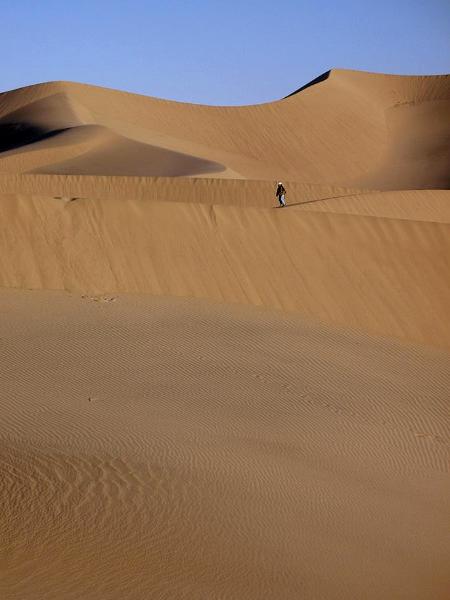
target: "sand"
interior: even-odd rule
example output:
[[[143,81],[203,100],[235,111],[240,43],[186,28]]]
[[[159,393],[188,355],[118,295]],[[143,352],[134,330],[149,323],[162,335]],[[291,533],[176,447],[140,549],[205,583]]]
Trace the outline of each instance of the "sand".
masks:
[[[352,194],[348,192],[339,196],[327,199],[319,199],[302,203],[298,205],[301,210],[360,215],[417,221],[427,221],[431,222],[450,223],[450,195],[448,190],[409,190],[405,191],[387,192],[375,192]]]
[[[430,344],[450,349],[450,288],[448,278],[450,266],[450,224],[319,212],[301,212],[295,207],[284,209],[246,207],[185,202],[153,202],[144,200],[80,199],[73,200],[12,194],[0,196],[0,285],[13,288],[57,289],[96,294],[128,292],[204,298],[218,301],[259,305],[298,312],[325,322],[359,328],[378,335],[393,335],[402,339]],[[422,192],[425,203],[433,204],[433,192]]]
[[[115,160],[116,175],[141,175],[144,168],[147,175],[166,175],[165,151],[181,152],[192,165],[192,175],[200,175],[198,161],[207,161],[203,174],[208,176],[266,180],[284,179],[309,183],[314,182],[360,188],[390,189],[447,188],[450,183],[449,168],[449,118],[450,76],[410,77],[382,75],[333,69],[323,81],[283,100],[255,106],[233,107],[213,107],[173,102],[68,82],[47,83],[5,93],[0,96],[0,131],[4,140],[0,171],[104,175],[111,174],[111,159]],[[150,145],[153,156],[152,163],[145,151],[139,160],[140,144]],[[159,162],[156,155],[157,147],[162,154]],[[181,168],[179,175],[186,175],[186,168]],[[211,173],[212,163],[216,163],[215,173]],[[178,169],[184,165],[178,156]]]
[[[4,291],[1,296],[3,355],[2,455],[4,468],[1,521],[6,543],[3,584],[9,598],[418,598],[445,598],[448,591],[448,425],[442,420],[448,409],[447,391],[450,385],[448,355],[330,329],[276,313],[184,299],[148,299],[125,296],[98,299],[57,292]]]
[[[274,599],[448,599],[449,578],[450,303],[449,76],[403,77],[336,70],[281,101],[239,108],[188,105],[67,82],[47,83],[0,94],[0,597],[5,600],[66,599]],[[273,181],[282,178],[288,190],[286,210],[276,207]]]

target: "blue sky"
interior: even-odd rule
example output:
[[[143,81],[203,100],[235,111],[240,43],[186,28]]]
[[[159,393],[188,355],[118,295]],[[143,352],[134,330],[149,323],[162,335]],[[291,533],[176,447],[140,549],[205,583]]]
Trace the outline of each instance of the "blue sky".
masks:
[[[38,82],[61,79],[93,84],[176,100],[212,104],[248,104],[268,101],[282,97],[329,69],[335,67],[404,74],[428,74],[450,72],[450,2],[446,0],[281,0],[275,1],[257,0],[161,0],[157,2],[140,0],[34,0],[0,0],[2,18],[0,87],[2,91]]]

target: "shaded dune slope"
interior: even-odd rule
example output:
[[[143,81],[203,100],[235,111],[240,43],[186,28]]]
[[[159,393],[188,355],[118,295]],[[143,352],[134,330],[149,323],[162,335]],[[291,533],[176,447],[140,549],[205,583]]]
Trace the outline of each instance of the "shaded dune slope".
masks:
[[[85,85],[62,82],[42,84],[5,93],[0,96],[0,128],[5,138],[0,156],[0,171],[19,172],[72,173],[109,174],[111,161],[126,175],[197,175],[271,180],[280,177],[296,181],[379,189],[449,188],[449,110],[450,88],[448,76],[392,76],[336,70],[283,100],[262,105],[238,107],[213,107],[172,102]],[[79,156],[65,158],[61,161],[47,153],[50,140],[68,129],[93,124],[111,131],[110,142],[97,150],[92,163],[92,150],[87,149]],[[133,142],[154,147],[148,154],[141,154]],[[174,156],[157,157],[155,148],[178,153]],[[36,152],[45,154],[36,168]],[[189,157],[184,162],[178,154]],[[172,167],[166,166],[173,159]]]
[[[121,136],[104,127],[92,125],[83,125],[73,129],[69,129],[47,140],[32,145],[33,157],[25,157],[29,167],[34,157],[39,161],[36,167],[30,171],[36,173],[46,173],[50,170],[52,174],[91,174],[141,176],[177,177],[199,175],[209,173],[218,174],[226,168],[217,163],[137,141]],[[48,161],[53,161],[49,170]]]
[[[373,333],[450,347],[450,323],[448,317],[450,290],[448,283],[450,248],[450,224],[443,222],[429,222],[366,216],[258,208],[185,202],[154,202],[146,200],[82,199],[66,202],[61,199],[6,193],[0,201],[0,286],[68,290],[92,293],[125,292],[198,297],[227,302],[247,303],[300,312],[321,320],[363,329]],[[425,198],[435,192],[421,192]]]
[[[73,174],[91,174],[169,177],[173,176],[198,175],[206,173],[219,173],[226,170],[222,165],[210,161],[127,138],[102,125],[92,124],[92,119],[88,110],[78,103],[73,102],[66,93],[58,93],[43,99],[38,100],[9,114],[0,120],[0,147],[1,167],[3,171],[18,171]]]

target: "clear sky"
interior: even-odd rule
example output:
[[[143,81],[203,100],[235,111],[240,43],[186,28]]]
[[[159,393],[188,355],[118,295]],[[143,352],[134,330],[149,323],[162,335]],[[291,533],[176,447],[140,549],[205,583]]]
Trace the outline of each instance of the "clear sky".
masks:
[[[146,0],[0,0],[0,14],[2,19],[0,87],[2,91],[43,81],[68,80],[94,84],[170,99],[210,104],[249,104],[281,98],[332,67],[404,74],[434,74],[450,72],[450,0]]]

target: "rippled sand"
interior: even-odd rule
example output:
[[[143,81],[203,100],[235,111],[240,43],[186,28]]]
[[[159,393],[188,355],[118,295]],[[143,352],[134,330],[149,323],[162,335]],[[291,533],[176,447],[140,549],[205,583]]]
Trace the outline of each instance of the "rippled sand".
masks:
[[[178,103],[70,82],[45,83],[0,94],[0,600],[449,600],[450,286],[449,76],[391,76],[332,69],[285,99],[251,107],[212,107]],[[281,178],[287,188],[288,208],[277,209],[273,183]]]
[[[2,597],[8,600],[92,598],[205,598],[210,599],[279,598],[446,598],[448,589],[448,453],[449,430],[445,421],[450,383],[449,354],[320,326],[264,309],[233,308],[204,301],[130,296],[83,297],[60,292],[3,291],[0,295],[2,366],[0,385],[1,485]]]

